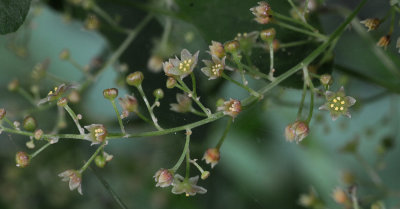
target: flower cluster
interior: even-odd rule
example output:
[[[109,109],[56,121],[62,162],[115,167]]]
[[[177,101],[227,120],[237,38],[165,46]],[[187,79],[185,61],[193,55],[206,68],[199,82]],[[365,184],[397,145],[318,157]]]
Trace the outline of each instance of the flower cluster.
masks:
[[[259,23],[262,24],[268,24],[271,20],[272,17],[270,13],[271,12],[271,8],[269,4],[263,1],[259,2],[258,1],[258,6],[256,6],[250,9],[250,10],[255,16],[254,20]]]
[[[225,101],[222,105],[217,107],[218,112],[219,111],[223,111],[224,114],[227,115],[231,116],[232,118],[236,118],[236,117],[241,111],[241,104],[239,100],[230,99],[229,101]]]

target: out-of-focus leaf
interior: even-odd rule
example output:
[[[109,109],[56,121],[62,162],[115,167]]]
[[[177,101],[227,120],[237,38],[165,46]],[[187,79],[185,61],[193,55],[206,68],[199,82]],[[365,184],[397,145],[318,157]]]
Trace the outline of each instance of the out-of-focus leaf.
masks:
[[[28,13],[30,6],[31,0],[0,0],[0,34],[5,34],[15,32],[23,23]]]
[[[249,9],[257,5],[258,0],[251,0],[247,1],[239,0],[232,0],[228,2],[223,0],[206,0],[202,1],[186,0],[177,0],[176,2],[180,8],[178,16],[195,26],[199,31],[203,38],[207,43],[211,43],[211,40],[222,42],[232,40],[239,33],[244,33],[254,31],[260,31],[269,28],[274,27],[277,32],[276,38],[282,43],[288,43],[308,39],[305,35],[285,29],[273,24],[261,25],[254,21],[254,17]],[[274,61],[275,75],[278,76],[297,64],[316,48],[320,44],[317,42],[309,42],[311,43],[296,47],[288,48],[284,50],[279,50],[275,55]],[[253,50],[252,57],[253,62],[262,72],[267,74],[269,71],[269,55],[267,51],[263,49]],[[271,6],[272,10],[282,13],[289,16],[289,12],[291,8],[287,1],[275,0],[267,1]],[[302,75],[296,75],[286,80],[281,85],[297,88],[302,88]],[[331,65],[324,65],[317,73],[319,74],[331,72]],[[314,26],[320,25],[316,17],[311,15],[310,20]]]

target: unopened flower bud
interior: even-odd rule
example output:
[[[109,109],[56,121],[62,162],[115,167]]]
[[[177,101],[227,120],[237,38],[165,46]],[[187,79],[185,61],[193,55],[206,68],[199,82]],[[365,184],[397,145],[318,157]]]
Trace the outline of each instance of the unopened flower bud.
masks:
[[[138,102],[136,98],[132,96],[128,95],[127,95],[123,98],[119,98],[119,102],[124,111],[131,112],[137,112],[138,110]]]
[[[220,59],[222,59],[225,55],[225,51],[224,47],[220,42],[212,41],[212,45],[209,46],[210,51],[209,52],[213,57],[213,55],[219,58]]]
[[[68,49],[64,49],[64,51],[63,49],[59,55],[59,58],[62,60],[68,60],[70,57],[70,51]]]
[[[60,98],[57,102],[57,105],[61,107],[63,107],[67,105],[68,101],[65,97]]]
[[[377,43],[377,46],[386,48],[389,44],[391,40],[391,36],[389,35],[384,35],[386,36],[382,36]]]
[[[134,86],[136,87],[140,86],[144,78],[144,76],[142,72],[138,71],[135,72],[130,74],[126,77],[126,81],[128,85]]]
[[[160,168],[162,169],[158,170],[154,176],[155,182],[157,182],[156,186],[159,187],[167,187],[173,184],[174,176],[173,172],[167,169]]]
[[[34,137],[36,140],[40,140],[41,139],[43,134],[43,130],[41,129],[37,129],[34,133]]]
[[[212,169],[219,161],[220,159],[220,153],[218,149],[216,148],[210,148],[204,153],[203,160],[205,160],[207,164],[211,164]]]
[[[348,197],[344,190],[340,188],[337,188],[333,191],[332,196],[335,202],[339,203],[340,204],[344,204],[348,201]]]
[[[100,168],[104,168],[105,164],[106,166],[106,161],[104,157],[105,156],[99,155],[97,157],[96,155],[95,162],[96,166],[98,166]]]
[[[266,29],[262,31],[261,30],[260,37],[260,38],[264,41],[268,43],[272,43],[274,39],[276,34],[276,30],[273,28],[268,28],[270,29]]]
[[[322,85],[327,86],[332,85],[333,81],[333,79],[331,75],[327,74],[324,74],[320,76],[320,81]]]
[[[156,55],[152,55],[149,59],[147,65],[147,66],[149,70],[155,73],[157,73],[161,71],[163,67],[163,58],[160,56]]]
[[[258,2],[258,6],[256,6],[250,9],[250,10],[253,14],[255,16],[254,20],[259,23],[262,24],[266,24],[270,22],[271,17],[270,12],[271,12],[271,8],[269,4],[267,2],[261,1],[262,2]]]
[[[171,89],[175,87],[177,83],[176,79],[175,79],[172,77],[168,77],[166,84],[166,87],[169,89]]]
[[[105,98],[111,101],[115,99],[118,95],[118,89],[114,88],[111,88],[103,90],[103,94],[104,98]]]
[[[210,172],[208,171],[204,171],[203,173],[202,171],[201,178],[203,180],[207,179],[210,175]]]
[[[88,15],[85,21],[85,25],[84,23],[86,29],[91,30],[95,30],[99,28],[100,24],[100,22],[98,18],[96,17],[98,16],[92,15]]]
[[[374,30],[379,27],[380,23],[381,23],[379,19],[377,18],[370,18],[360,21],[360,23],[365,25],[368,29],[368,31]]]
[[[6,110],[3,108],[1,108],[0,111],[0,120],[1,120],[5,117],[6,113]]]
[[[239,49],[240,46],[239,41],[235,40],[231,40],[233,41],[229,41],[224,44],[224,48],[226,52],[233,53],[237,53]]]
[[[159,89],[154,90],[153,94],[155,98],[160,99],[162,99],[164,97],[164,93],[162,89],[159,88]]]
[[[19,87],[19,81],[16,79],[12,80],[8,85],[8,90],[11,91],[16,91]]]
[[[68,95],[68,101],[72,103],[78,103],[80,100],[80,95],[78,91],[76,90],[72,90]]]
[[[30,157],[26,152],[23,152],[21,151],[16,154],[16,166],[22,168],[27,167],[29,165]]]
[[[300,142],[308,135],[309,131],[309,129],[307,123],[302,121],[297,121],[293,123],[286,126],[285,131],[285,136],[287,141],[291,142],[293,141]]]
[[[23,127],[26,131],[30,131],[30,132],[35,130],[37,125],[36,121],[32,116],[28,116],[24,118],[23,123]]]

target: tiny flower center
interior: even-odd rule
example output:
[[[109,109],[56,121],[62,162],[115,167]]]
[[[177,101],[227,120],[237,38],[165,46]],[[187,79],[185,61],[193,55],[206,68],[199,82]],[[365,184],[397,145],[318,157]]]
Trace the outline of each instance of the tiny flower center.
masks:
[[[335,111],[343,111],[346,107],[346,103],[343,97],[338,96],[331,100],[331,101],[329,105],[330,108]]]
[[[189,71],[192,64],[192,60],[190,59],[188,60],[184,60],[184,61],[179,63],[179,70],[184,71],[182,72],[186,72]]]
[[[99,128],[97,129],[95,129],[95,137],[99,137],[99,136],[104,134],[104,133],[103,129]]]
[[[222,69],[222,65],[220,64],[215,64],[215,65],[211,67],[211,72],[213,76],[220,76],[220,70]]]
[[[54,93],[58,90],[58,87],[54,87]],[[49,91],[48,95],[49,95],[53,94],[53,93],[52,89],[51,91]]]

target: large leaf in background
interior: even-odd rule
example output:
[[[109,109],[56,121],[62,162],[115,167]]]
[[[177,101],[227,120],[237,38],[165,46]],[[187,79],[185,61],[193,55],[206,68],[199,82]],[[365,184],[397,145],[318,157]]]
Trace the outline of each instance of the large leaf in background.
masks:
[[[0,0],[0,34],[5,34],[9,33],[14,32],[22,25],[28,13],[30,6],[31,0]]]
[[[257,4],[258,0],[202,0],[175,0],[180,9],[178,16],[188,22],[193,24],[200,32],[207,43],[209,43],[213,40],[223,42],[231,40],[239,33],[249,32],[274,27],[277,31],[277,38],[280,42],[285,43],[307,39],[307,36],[271,24],[265,25],[261,25],[255,22],[252,13],[248,10]],[[284,51],[280,50],[275,57],[275,62],[276,76],[281,74],[297,64],[316,48],[319,46],[319,43],[316,42],[298,47],[288,48]],[[252,55],[252,59],[254,63],[263,73],[269,73],[269,54],[264,50],[255,50]],[[287,1],[277,0],[268,1],[273,10],[287,15],[291,8]],[[286,80],[282,84],[289,87],[301,88],[302,84],[301,75],[293,76]],[[330,72],[332,67],[325,67],[330,65],[325,65],[317,72]],[[319,25],[317,18],[312,17],[313,25]]]

